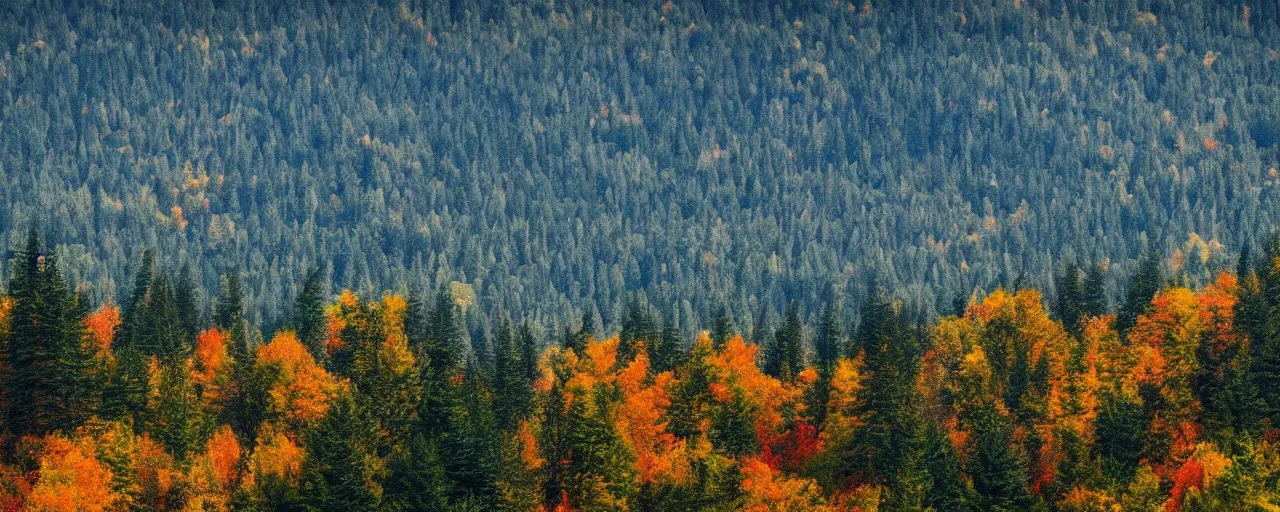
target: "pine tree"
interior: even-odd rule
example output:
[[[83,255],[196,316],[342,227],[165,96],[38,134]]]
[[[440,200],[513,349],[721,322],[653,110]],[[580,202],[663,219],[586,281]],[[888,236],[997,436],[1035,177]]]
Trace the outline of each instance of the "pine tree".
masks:
[[[766,347],[764,372],[768,375],[788,381],[804,369],[803,354],[802,326],[797,303],[793,300],[789,306],[782,326],[775,332],[773,342]]]
[[[318,266],[314,266],[308,273],[301,291],[295,301],[291,323],[301,341],[318,361],[323,361],[325,353],[323,344],[326,333],[326,324],[324,304],[327,293],[324,287],[322,269]],[[406,325],[406,332],[410,327]]]
[[[568,416],[567,440],[571,457],[565,471],[565,481],[564,486],[574,510],[602,512],[625,509],[637,492],[635,477],[634,457],[614,428],[612,406],[599,388],[587,395],[576,397],[571,404]]]
[[[1129,284],[1125,302],[1118,313],[1115,324],[1117,332],[1123,336],[1131,328],[1135,325],[1139,316],[1149,311],[1151,301],[1162,285],[1163,279],[1161,273],[1160,260],[1153,250],[1145,256],[1140,263],[1138,271],[1131,278]]]
[[[824,370],[830,369],[844,352],[844,332],[837,302],[831,301],[824,306],[815,343],[815,355],[817,359],[816,364]]]
[[[1084,300],[1080,282],[1081,278],[1079,269],[1075,263],[1068,263],[1059,277],[1056,284],[1057,292],[1057,300],[1055,304],[1055,313],[1068,332],[1078,335],[1081,317],[1084,311]]]
[[[527,380],[521,352],[516,345],[516,335],[509,318],[504,317],[500,322],[495,338],[495,370],[492,384],[494,392],[494,413],[499,427],[506,431],[513,430],[517,424],[531,409],[533,398],[529,380]]]
[[[215,326],[228,333],[232,341],[232,355],[242,361],[249,353],[248,327],[244,317],[244,295],[242,282],[238,271],[223,276],[222,288],[215,305],[215,313],[214,320]]]
[[[1086,274],[1082,291],[1083,297],[1083,313],[1093,317],[1098,317],[1107,314],[1109,311],[1108,299],[1106,294],[1103,270],[1101,266],[1097,265],[1092,265]]]
[[[75,410],[77,405],[64,401],[62,385],[80,382],[83,368],[76,364],[83,339],[83,318],[75,317],[81,310],[62,278],[54,254],[46,254],[40,243],[39,236],[33,228],[29,233],[26,245],[11,265],[13,276],[9,284],[9,297],[15,301],[10,316],[8,352],[6,358],[10,365],[10,371],[5,379],[9,394],[8,428],[16,435],[40,435],[59,429],[71,427],[86,412]]]
[[[468,503],[483,510],[490,510],[496,505],[497,493],[496,485],[501,461],[501,447],[498,435],[499,425],[494,415],[493,396],[472,368],[467,368],[458,399],[447,413],[447,427],[440,437],[440,449],[445,474],[451,483],[450,494],[452,501],[459,503]]]
[[[680,364],[683,352],[684,341],[677,319],[674,314],[662,323],[659,337],[648,350],[648,356],[650,360],[650,371],[655,374],[673,370]]]
[[[383,491],[377,482],[379,462],[376,456],[379,449],[376,423],[354,395],[359,392],[353,388],[350,394],[344,394],[333,403],[328,413],[315,429],[306,434],[306,454],[302,468],[301,494],[304,498],[307,510],[318,512],[346,512],[354,510],[377,510]]]
[[[89,311],[88,298],[78,292],[72,299],[73,305],[65,310],[61,322],[65,327],[64,342],[57,347],[57,364],[60,369],[56,375],[55,388],[59,395],[59,401],[66,406],[66,415],[57,427],[65,432],[69,432],[100,412],[102,407],[105,367],[97,360],[83,321]]]
[[[643,344],[648,348],[660,342],[660,337],[658,324],[647,305],[638,300],[633,299],[628,301],[623,318],[619,335],[618,364],[625,365],[635,358],[637,345]]]
[[[840,448],[847,455],[841,476],[860,474],[869,482],[886,483],[909,454],[911,433],[902,428],[915,422],[913,404],[918,400],[915,381],[918,370],[918,342],[900,314],[883,294],[877,292],[863,307],[857,335],[866,357],[866,398],[859,406],[858,416],[864,419],[865,425],[857,431],[849,446]]]
[[[1026,486],[1028,479],[1027,461],[1013,448],[1015,427],[1013,419],[999,412],[993,404],[987,402],[975,413],[974,430],[975,445],[968,472],[972,478],[980,509],[991,511],[1015,511],[1028,510],[1033,502]]]
[[[710,333],[710,337],[713,343],[713,347],[717,349],[721,347],[731,338],[737,334],[732,320],[726,307],[722,306],[718,310]]]
[[[183,340],[189,345],[193,343],[202,326],[200,318],[200,309],[197,294],[196,284],[191,274],[191,268],[185,264],[181,269],[174,285],[174,300],[179,319]]]
[[[536,339],[527,320],[522,322],[517,334],[517,342],[523,367],[523,374],[526,382],[532,385],[537,379],[539,375],[538,364],[538,359],[539,353]]]
[[[389,474],[384,490],[382,502],[384,509],[389,512],[432,512],[448,510],[449,506],[447,498],[450,485],[445,475],[438,448],[435,444],[430,442],[421,433],[412,437],[405,449],[393,453],[388,462]]]
[[[146,429],[173,455],[180,460],[184,460],[188,454],[197,450],[204,438],[207,426],[201,419],[199,401],[190,371],[184,360],[166,361],[154,359],[149,370],[152,388],[145,413]]]

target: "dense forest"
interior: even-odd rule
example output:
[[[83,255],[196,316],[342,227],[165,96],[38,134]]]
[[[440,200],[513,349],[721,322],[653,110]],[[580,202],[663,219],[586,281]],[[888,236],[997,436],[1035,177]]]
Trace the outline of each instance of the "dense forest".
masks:
[[[314,265],[328,285],[370,296],[411,283],[451,284],[489,313],[520,312],[545,329],[561,329],[590,311],[602,329],[619,329],[629,302],[639,300],[677,315],[688,338],[724,308],[748,325],[778,322],[793,299],[811,324],[828,294],[866,302],[870,274],[925,322],[951,312],[953,302],[1011,287],[1020,278],[1051,294],[1062,264],[1103,265],[1106,294],[1115,301],[1146,250],[1166,255],[1193,287],[1210,283],[1245,243],[1276,228],[1280,201],[1280,19],[1275,2],[1151,0],[1097,1],[1002,0],[836,1],[396,1],[5,0],[0,9],[0,255],[20,250],[31,225],[52,237],[65,272],[100,302],[122,299],[144,247],[172,247],[165,257],[207,290],[233,271],[242,274],[247,315],[255,325],[280,326]]]
[[[506,314],[494,319],[492,335],[468,336],[461,318],[473,304],[448,290],[363,296],[347,290],[331,295],[314,270],[294,300],[285,327],[264,337],[245,319],[245,284],[235,273],[224,280],[209,311],[194,299],[202,292],[188,273],[159,264],[150,250],[134,268],[131,288],[122,304],[93,304],[92,293],[63,276],[65,266],[33,230],[11,263],[7,292],[0,304],[0,510],[19,511],[614,511],[1076,511],[1277,510],[1280,499],[1280,237],[1197,289],[1175,284],[1160,256],[1145,257],[1113,312],[1097,272],[1066,264],[1051,301],[1034,289],[998,289],[929,325],[912,318],[892,292],[875,287],[850,325],[829,301],[809,326],[793,301],[776,328],[757,328],[754,341],[744,341],[737,319],[723,313],[691,340],[662,312],[632,301],[615,336],[600,336],[589,316],[575,329],[545,333]]]

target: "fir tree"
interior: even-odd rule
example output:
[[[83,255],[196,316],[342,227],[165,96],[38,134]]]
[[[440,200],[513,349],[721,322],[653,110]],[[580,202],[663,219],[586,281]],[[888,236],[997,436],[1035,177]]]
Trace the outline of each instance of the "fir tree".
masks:
[[[775,332],[772,343],[766,347],[764,370],[766,374],[786,381],[790,380],[804,368],[803,355],[802,326],[797,303],[793,300],[789,306],[782,326]]]
[[[388,463],[389,472],[382,499],[382,506],[389,512],[431,512],[449,510],[449,505],[447,499],[450,486],[441,463],[438,447],[419,433],[412,437],[405,448],[392,454]]]
[[[1033,502],[1027,490],[1028,475],[1027,462],[1014,448],[1014,422],[1011,418],[999,412],[993,404],[987,402],[976,412],[974,420],[975,447],[971,457],[969,470],[980,509],[991,511],[1015,511],[1028,510]]]
[[[325,353],[323,344],[326,331],[326,322],[324,304],[327,293],[324,287],[322,271],[319,266],[315,266],[308,273],[302,288],[294,303],[293,316],[291,323],[301,341],[318,361],[323,361]],[[406,334],[409,330],[408,321],[406,320]]]
[[[714,320],[713,326],[710,332],[710,337],[713,343],[714,348],[722,347],[728,340],[737,334],[732,320],[726,307],[722,305],[718,310]]]
[[[453,502],[469,503],[484,509],[491,509],[496,505],[497,493],[496,485],[501,458],[498,422],[494,415],[492,395],[475,373],[473,368],[467,368],[458,399],[448,412],[447,429],[443,432],[439,442],[445,474],[451,483],[450,495]]]
[[[1086,273],[1082,292],[1083,296],[1083,313],[1092,317],[1098,317],[1109,313],[1108,299],[1106,294],[1103,270],[1101,266],[1097,265],[1092,265]]]
[[[46,254],[35,230],[31,230],[25,247],[11,266],[13,274],[9,284],[9,297],[15,301],[10,316],[8,352],[6,358],[10,365],[10,371],[5,379],[9,394],[8,428],[17,435],[33,434],[39,435],[70,426],[85,412],[73,410],[74,405],[62,400],[65,389],[60,389],[61,384],[80,381],[81,377],[74,374],[84,369],[67,359],[80,350],[83,339],[82,319],[72,313],[81,311],[62,278],[53,254]]]
[[[184,343],[189,346],[194,342],[196,336],[202,328],[199,301],[197,294],[196,284],[191,274],[191,268],[187,265],[183,265],[174,284],[174,302]]]
[[[1117,331],[1123,336],[1131,328],[1135,325],[1139,316],[1149,311],[1151,301],[1162,285],[1162,278],[1159,258],[1154,251],[1148,253],[1141,261],[1138,270],[1130,279],[1125,301],[1117,315],[1115,326]]]
[[[378,483],[379,463],[376,454],[379,449],[376,423],[354,395],[359,392],[353,388],[350,394],[344,394],[333,403],[328,413],[315,429],[306,434],[306,455],[302,468],[301,492],[307,510],[318,512],[346,512],[354,510],[376,510],[381,500],[382,490]]]
[[[1055,314],[1069,333],[1079,334],[1080,321],[1085,309],[1079,269],[1075,263],[1068,263],[1063,270],[1056,283],[1057,295],[1055,306]]]

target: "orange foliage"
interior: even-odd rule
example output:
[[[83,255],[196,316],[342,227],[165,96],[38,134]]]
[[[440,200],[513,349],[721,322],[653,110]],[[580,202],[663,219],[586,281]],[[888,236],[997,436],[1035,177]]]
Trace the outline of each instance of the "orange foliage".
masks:
[[[258,435],[255,448],[249,459],[247,481],[247,485],[251,487],[258,481],[266,479],[275,479],[290,485],[296,486],[299,480],[304,453],[303,449],[287,436],[270,428],[263,428]]]
[[[39,465],[38,478],[27,499],[27,510],[35,512],[100,512],[112,509],[121,496],[111,488],[112,472],[98,461],[90,439],[82,439],[77,443],[59,435],[54,435],[44,439]]]
[[[735,336],[724,344],[720,351],[712,355],[709,362],[717,379],[732,388],[736,388],[741,391],[747,402],[755,406],[756,416],[754,421],[757,432],[773,433],[781,430],[784,423],[783,413],[785,403],[803,409],[801,402],[802,392],[797,388],[786,387],[778,380],[763,373],[756,365],[759,347],[755,345],[747,345],[740,336]]]
[[[101,355],[109,354],[115,328],[121,323],[119,308],[111,304],[105,304],[96,311],[88,315],[84,321],[91,341]]]
[[[530,425],[527,421],[521,421],[518,429],[516,433],[520,452],[521,459],[527,468],[532,469],[540,469],[546,461],[540,454],[537,439]]]
[[[225,377],[224,370],[229,366],[230,358],[228,354],[228,340],[225,334],[214,327],[197,334],[193,374],[193,381],[203,387],[203,397],[215,402],[223,399],[223,381]]]
[[[836,510],[825,498],[819,486],[813,480],[789,477],[776,471],[767,463],[758,459],[752,458],[744,462],[741,469],[743,476],[741,486],[745,496],[739,510],[750,512],[827,512]]]
[[[649,361],[646,354],[642,352],[618,374],[617,381],[623,395],[617,427],[636,454],[637,481],[641,484],[664,482],[683,482],[687,475],[687,468],[681,468],[679,462],[683,460],[684,443],[666,430],[667,424],[663,417],[671,402],[666,390],[673,378],[672,372],[665,372],[656,376],[646,385]]]
[[[214,476],[217,483],[224,487],[230,487],[238,478],[241,449],[235,436],[231,430],[230,426],[224,425],[206,442],[206,452],[212,467]]]
[[[272,406],[285,414],[290,422],[310,423],[324,416],[332,399],[340,392],[341,384],[318,364],[292,331],[283,331],[275,336],[269,344],[258,349],[258,364],[274,364],[280,369],[280,378],[270,390]]]

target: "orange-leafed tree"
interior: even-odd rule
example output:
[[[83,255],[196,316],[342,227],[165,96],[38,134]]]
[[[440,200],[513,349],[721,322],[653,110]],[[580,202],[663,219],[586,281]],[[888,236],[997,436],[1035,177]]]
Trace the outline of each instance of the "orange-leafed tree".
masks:
[[[344,388],[341,382],[318,365],[312,356],[292,331],[284,331],[277,334],[271,342],[259,348],[257,355],[257,364],[274,368],[279,376],[271,386],[269,392],[270,408],[274,415],[282,418],[290,426],[298,428],[311,424],[324,416],[331,402]]]
[[[72,440],[57,434],[45,438],[42,443],[38,474],[35,484],[26,500],[26,510],[37,512],[104,512],[112,509],[122,496],[111,487],[113,477],[111,470],[98,460],[91,439]]]

